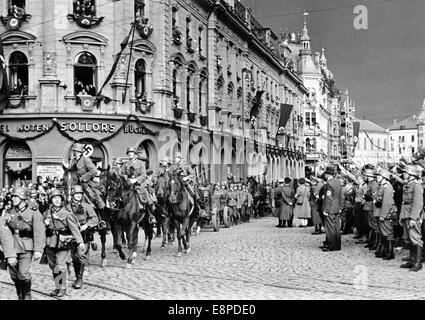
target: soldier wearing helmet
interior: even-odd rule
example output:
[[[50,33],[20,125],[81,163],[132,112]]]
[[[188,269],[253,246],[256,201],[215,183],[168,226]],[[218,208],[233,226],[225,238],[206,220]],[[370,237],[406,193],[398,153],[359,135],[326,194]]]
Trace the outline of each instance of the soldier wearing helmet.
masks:
[[[99,221],[94,209],[93,205],[83,202],[83,188],[77,184],[72,187],[71,194],[72,198],[71,203],[66,207],[76,218],[79,225],[82,238],[86,248],[82,256],[78,250],[78,245],[74,239],[71,244],[71,255],[75,273],[76,279],[73,284],[72,287],[76,289],[81,289],[83,282],[83,277],[86,261],[89,255],[90,244],[93,240],[93,234],[96,226],[98,225]]]
[[[174,154],[174,163],[171,169],[172,174],[175,175],[181,175],[181,173],[184,173],[185,175],[184,181],[186,181],[194,179],[194,172],[191,166],[189,165],[184,164],[183,161],[182,155],[179,151]]]
[[[70,255],[70,248],[72,240],[76,242],[81,253],[85,251],[85,247],[83,239],[81,235],[77,218],[65,206],[65,200],[62,192],[57,189],[53,189],[50,193],[49,198],[51,202],[52,206],[48,209],[44,215],[44,220],[46,227],[46,253],[48,264],[53,273],[53,277],[55,282],[55,288],[49,295],[56,297],[62,297],[66,295],[66,288],[67,268],[66,264]]]
[[[412,271],[419,271],[422,267],[422,260],[423,240],[421,234],[421,228],[424,214],[423,205],[423,194],[424,190],[421,183],[418,180],[422,173],[413,165],[406,165],[402,172],[404,172],[403,177],[405,181],[407,181],[403,189],[403,200],[401,208],[399,221],[405,231],[403,235],[405,243],[409,246],[410,254],[406,263],[399,266],[402,268],[408,268]]]
[[[9,269],[11,277],[14,283],[20,300],[31,300],[31,289],[32,279],[30,270],[33,257],[36,261],[40,259],[43,251],[45,239],[45,228],[43,222],[42,216],[36,205],[29,206],[29,192],[27,188],[23,187],[13,189],[11,193],[12,201],[12,208],[5,218],[8,226],[14,237],[14,245],[17,255],[18,264],[14,267]]]
[[[129,147],[127,150],[127,155],[130,159],[120,168],[119,173],[127,177],[131,184],[141,184],[147,179],[146,168],[144,162],[137,158],[137,150],[133,147]]]
[[[364,213],[367,218],[369,229],[368,239],[368,243],[365,247],[369,248],[371,250],[376,250],[378,245],[379,235],[379,231],[376,217],[374,217],[373,210],[374,208],[373,201],[376,200],[378,189],[378,185],[375,179],[375,174],[373,169],[365,169],[364,175],[367,181],[367,185],[366,192],[364,196],[365,203],[363,207]]]
[[[16,268],[18,262],[17,261],[16,249],[14,247],[14,239],[12,234],[9,228],[8,227],[6,222],[3,217],[0,216],[0,245],[2,249],[4,256],[7,260],[8,265],[12,268]]]
[[[71,186],[77,184],[81,185],[86,195],[90,201],[96,204],[97,208],[103,209],[105,205],[100,195],[100,191],[98,189],[98,184],[93,180],[96,176],[97,172],[97,168],[93,163],[90,158],[83,155],[84,151],[84,145],[80,143],[75,143],[72,147],[73,157],[70,163],[68,171],[76,174],[78,181],[74,181]]]
[[[379,186],[380,193],[379,201],[374,204],[378,208],[379,214],[378,224],[381,237],[381,245],[380,250],[377,249],[376,257],[381,258],[385,260],[389,260],[394,259],[394,233],[392,224],[391,220],[392,218],[392,213],[395,207],[394,198],[394,191],[393,187],[390,182],[391,180],[391,173],[384,169],[380,169],[377,174],[377,181],[380,187]]]

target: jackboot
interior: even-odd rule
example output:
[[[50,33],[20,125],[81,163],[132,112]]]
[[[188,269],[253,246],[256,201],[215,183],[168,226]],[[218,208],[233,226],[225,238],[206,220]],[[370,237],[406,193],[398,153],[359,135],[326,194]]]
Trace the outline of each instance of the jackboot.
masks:
[[[81,270],[81,263],[76,261],[73,263],[75,274],[75,280],[72,285],[73,288],[75,288],[75,284],[78,282],[78,278],[80,274]]]
[[[371,250],[376,250],[378,246],[380,243],[380,236],[378,232],[374,231],[374,235],[372,247],[368,248]]]
[[[18,300],[22,300],[24,299],[23,295],[22,286],[22,281],[18,279],[12,279],[15,285],[16,290],[18,298]]]
[[[57,282],[58,281],[57,278],[59,274],[54,272],[53,273],[53,279],[55,284],[55,288],[50,294],[50,296],[54,297],[57,296],[57,295],[59,291],[59,286]]]
[[[311,234],[314,235],[318,235],[319,233],[319,229],[317,223],[315,226],[315,231]]]
[[[409,270],[409,271],[413,271],[416,272],[422,269],[422,255],[423,247],[418,245],[416,247],[416,258],[414,264]]]
[[[368,234],[367,243],[367,245],[365,245],[365,248],[371,248],[373,244],[372,245],[372,240],[374,235],[374,231],[372,230],[370,230]]]
[[[74,282],[72,286],[76,289],[81,289],[83,284],[83,277],[85,266],[85,264],[81,264],[80,266],[79,275],[78,273],[77,278]]]
[[[276,225],[276,227],[281,228],[282,226],[282,221],[280,218],[279,221],[278,225]]]
[[[27,280],[22,281],[23,299],[24,300],[32,300],[31,291],[31,279]]]
[[[50,293],[51,296],[62,297],[66,295],[66,285],[67,271],[59,271],[58,273],[54,273],[54,278],[56,289]]]
[[[383,259],[384,260],[391,260],[395,258],[394,253],[394,240],[388,240],[388,248],[387,253]]]
[[[404,264],[400,265],[400,268],[409,268],[409,269],[414,266],[414,264],[416,257],[416,246],[410,244],[411,248],[411,255],[409,256],[409,260]]]
[[[379,236],[377,247],[375,253],[375,257],[379,258],[383,258],[384,256],[384,245],[385,239],[380,237]]]
[[[414,255],[413,249],[414,249],[412,244],[409,244],[409,256],[402,258],[403,259],[401,260],[406,262],[412,260]]]

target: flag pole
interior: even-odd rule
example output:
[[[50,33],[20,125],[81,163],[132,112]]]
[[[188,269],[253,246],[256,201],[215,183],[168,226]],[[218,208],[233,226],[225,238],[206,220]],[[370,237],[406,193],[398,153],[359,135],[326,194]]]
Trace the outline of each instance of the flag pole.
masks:
[[[132,24],[132,31],[130,29],[130,32],[132,32],[131,42],[130,52],[129,57],[127,68],[126,81],[123,94],[122,97],[122,103],[124,104],[126,99],[126,95],[128,83],[129,74],[131,61],[133,48],[134,40],[135,26],[136,20],[134,20]]]

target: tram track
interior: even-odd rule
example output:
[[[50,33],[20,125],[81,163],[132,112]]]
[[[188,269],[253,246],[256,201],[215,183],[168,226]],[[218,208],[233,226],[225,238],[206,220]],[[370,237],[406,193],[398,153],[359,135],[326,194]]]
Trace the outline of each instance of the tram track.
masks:
[[[46,297],[50,300],[61,300],[61,299],[56,297],[52,297],[48,294],[44,292],[37,289],[32,288],[31,290],[33,296],[35,292],[36,295],[42,295],[40,296]],[[12,290],[16,295],[15,290],[15,285],[12,283],[11,283],[4,281],[0,281],[0,285],[11,287]]]

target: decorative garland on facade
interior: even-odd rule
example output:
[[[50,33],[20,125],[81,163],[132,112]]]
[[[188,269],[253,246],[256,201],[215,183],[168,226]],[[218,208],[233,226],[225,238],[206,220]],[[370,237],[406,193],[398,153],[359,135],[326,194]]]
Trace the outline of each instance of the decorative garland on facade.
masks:
[[[60,125],[56,117],[52,119],[53,124],[45,131],[41,133],[31,137],[27,137],[23,138],[10,135],[4,132],[0,132],[0,136],[2,136],[9,140],[14,141],[30,141],[35,140],[42,137],[52,131],[56,127],[61,135],[67,139],[74,142],[78,142],[80,140],[74,138],[64,131],[61,130]],[[133,117],[140,127],[145,130],[148,134],[156,136],[160,133],[157,131],[153,131],[146,127],[136,115],[129,114],[126,119],[122,126],[116,131],[110,135],[93,143],[93,145],[98,145],[102,143],[110,140],[119,134],[124,128]]]

